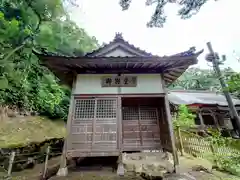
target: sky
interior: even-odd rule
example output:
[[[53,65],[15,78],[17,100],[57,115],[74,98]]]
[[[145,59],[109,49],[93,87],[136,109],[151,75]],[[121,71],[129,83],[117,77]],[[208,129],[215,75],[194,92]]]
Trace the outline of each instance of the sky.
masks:
[[[121,32],[124,39],[138,47],[154,54],[161,56],[175,54],[189,49],[190,47],[195,46],[197,50],[204,49],[204,53],[199,57],[199,62],[197,66],[201,68],[211,68],[210,64],[206,63],[205,56],[208,51],[206,44],[209,40],[212,44],[214,51],[219,53],[220,55],[225,54],[227,58],[225,66],[229,66],[235,70],[240,72],[240,63],[236,60],[235,55],[240,57],[240,25],[238,24],[240,17],[240,13],[239,9],[240,5],[240,0],[219,0],[216,2],[212,0],[207,3],[203,6],[198,14],[189,19],[185,20],[180,19],[180,17],[176,15],[179,8],[177,5],[171,4],[166,7],[165,11],[168,18],[163,28],[147,28],[145,24],[149,21],[155,7],[145,7],[145,0],[132,0],[131,8],[127,11],[122,11],[118,0],[77,0],[78,7],[70,7],[68,9],[71,13],[71,17],[78,25],[86,30],[89,35],[96,37],[100,44],[104,42],[107,43],[113,39],[116,32]]]

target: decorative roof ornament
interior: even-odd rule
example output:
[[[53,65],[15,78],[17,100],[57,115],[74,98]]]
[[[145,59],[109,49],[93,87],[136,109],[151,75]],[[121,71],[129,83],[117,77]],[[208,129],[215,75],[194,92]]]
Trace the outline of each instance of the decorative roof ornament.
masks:
[[[195,54],[196,48],[194,47],[190,47],[189,50],[173,55],[176,56],[191,56]]]
[[[119,39],[123,39],[122,33],[118,32],[115,34],[115,39],[114,37],[115,40]]]
[[[194,47],[190,47],[189,50],[188,50],[184,52],[183,51],[181,55],[184,56],[189,56],[193,55],[196,50],[196,48]]]

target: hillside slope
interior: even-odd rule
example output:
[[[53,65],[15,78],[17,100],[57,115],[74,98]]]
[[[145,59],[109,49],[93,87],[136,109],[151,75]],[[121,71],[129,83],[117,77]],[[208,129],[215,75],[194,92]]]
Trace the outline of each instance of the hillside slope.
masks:
[[[42,142],[45,140],[55,138],[62,138],[64,137],[66,133],[65,124],[64,122],[59,120],[59,121],[56,120],[54,121],[44,117],[36,116],[27,116],[25,117],[21,117],[9,118],[5,120],[0,121],[0,148],[6,148],[23,146],[33,142]]]

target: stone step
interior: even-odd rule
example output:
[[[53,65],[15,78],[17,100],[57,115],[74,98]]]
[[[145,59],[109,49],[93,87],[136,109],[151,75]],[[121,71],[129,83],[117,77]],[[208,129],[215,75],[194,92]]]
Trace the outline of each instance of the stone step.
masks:
[[[129,173],[130,172],[146,177],[162,177],[167,173],[172,173],[173,171],[173,163],[169,153],[163,152],[144,152],[140,153],[123,153],[122,156],[122,162],[124,166],[125,172]]]

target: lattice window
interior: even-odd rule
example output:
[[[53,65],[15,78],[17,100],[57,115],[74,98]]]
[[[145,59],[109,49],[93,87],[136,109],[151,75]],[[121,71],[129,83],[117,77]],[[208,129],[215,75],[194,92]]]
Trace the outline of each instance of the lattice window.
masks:
[[[138,107],[123,107],[123,120],[138,120],[139,118],[139,111]]]
[[[140,114],[141,120],[157,120],[157,108],[140,107]]]
[[[97,108],[96,117],[99,118],[116,118],[117,114],[116,116],[117,108],[117,101],[114,99],[98,99],[97,102]]]
[[[76,99],[75,102],[75,108],[74,115],[74,119],[85,119],[94,118],[94,112],[95,104],[95,100],[91,99]]]

